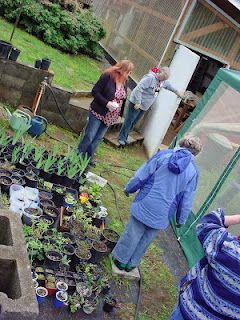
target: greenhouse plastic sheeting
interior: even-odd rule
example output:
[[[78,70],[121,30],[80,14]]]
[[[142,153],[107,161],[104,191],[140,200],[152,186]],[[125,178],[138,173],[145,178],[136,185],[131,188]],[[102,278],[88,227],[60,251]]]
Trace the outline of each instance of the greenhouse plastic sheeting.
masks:
[[[175,225],[175,221],[172,222],[175,232],[186,256],[189,266],[193,266],[203,255],[203,251],[196,235],[196,226],[202,216],[219,207],[223,208],[226,215],[239,213],[240,193],[240,149],[239,145],[240,139],[240,110],[239,106],[240,96],[240,72],[226,69],[220,69],[185,125],[176,138],[171,147],[176,146],[179,139],[187,132],[199,137],[203,144],[203,151],[194,159],[199,170],[199,180],[191,214],[186,224],[178,230]],[[240,233],[239,225],[229,228],[229,231],[236,235]]]

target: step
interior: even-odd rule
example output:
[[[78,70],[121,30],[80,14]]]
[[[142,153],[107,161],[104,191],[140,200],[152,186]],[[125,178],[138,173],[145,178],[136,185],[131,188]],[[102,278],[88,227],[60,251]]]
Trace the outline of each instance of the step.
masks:
[[[104,137],[104,141],[110,144],[115,147],[121,147],[121,146],[118,141],[119,131],[111,130],[107,132]],[[142,135],[139,133],[135,131],[134,131],[130,133],[128,137],[128,142],[127,146],[131,146],[136,144],[138,143],[142,143],[144,139]]]
[[[139,280],[140,278],[140,274],[138,268],[136,268],[129,272],[127,272],[123,270],[118,269],[114,263],[112,265],[112,275],[115,276],[122,276],[130,280]]]

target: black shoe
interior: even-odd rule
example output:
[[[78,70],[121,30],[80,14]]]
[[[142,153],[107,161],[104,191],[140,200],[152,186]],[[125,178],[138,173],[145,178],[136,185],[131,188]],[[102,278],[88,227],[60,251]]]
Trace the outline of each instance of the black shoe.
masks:
[[[130,272],[137,267],[133,267],[126,265],[125,270],[126,272]]]
[[[113,262],[118,269],[121,270],[125,270],[126,266],[126,264],[124,264],[115,259],[113,259]]]
[[[96,167],[96,163],[97,162],[93,161],[89,163],[89,166],[94,167]]]

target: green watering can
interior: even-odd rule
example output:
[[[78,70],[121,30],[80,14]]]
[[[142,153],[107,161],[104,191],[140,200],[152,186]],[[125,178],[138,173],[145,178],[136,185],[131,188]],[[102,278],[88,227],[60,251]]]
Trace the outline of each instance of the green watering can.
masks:
[[[8,116],[9,123],[12,129],[17,130],[15,131],[20,130],[23,132],[26,132],[31,126],[31,116],[28,114],[20,110],[17,110],[12,113],[6,108],[5,108],[7,112]]]

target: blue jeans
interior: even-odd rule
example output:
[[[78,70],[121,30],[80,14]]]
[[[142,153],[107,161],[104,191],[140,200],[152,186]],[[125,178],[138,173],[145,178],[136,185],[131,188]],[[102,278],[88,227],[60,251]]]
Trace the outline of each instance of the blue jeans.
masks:
[[[170,316],[169,320],[184,320],[184,319],[180,310],[179,304],[178,303],[174,310]]]
[[[139,221],[132,216],[131,216],[127,225],[123,233],[117,243],[112,253],[113,258],[117,259],[120,262],[128,265],[131,267],[135,267],[139,265],[140,260],[146,251],[148,247],[157,234],[159,230],[148,227],[144,224]]]
[[[144,111],[140,109],[138,109],[136,110],[133,103],[129,101],[128,108],[127,113],[126,111],[125,119],[120,131],[118,140],[120,140],[126,142],[129,134],[132,130],[136,124],[142,117],[144,115]]]
[[[86,152],[90,158],[90,163],[93,162],[94,154],[99,143],[102,139],[108,128],[104,123],[96,118],[92,113],[93,112],[89,112],[89,117],[87,125],[85,129],[84,135],[79,145],[79,152],[83,153],[85,156]]]

